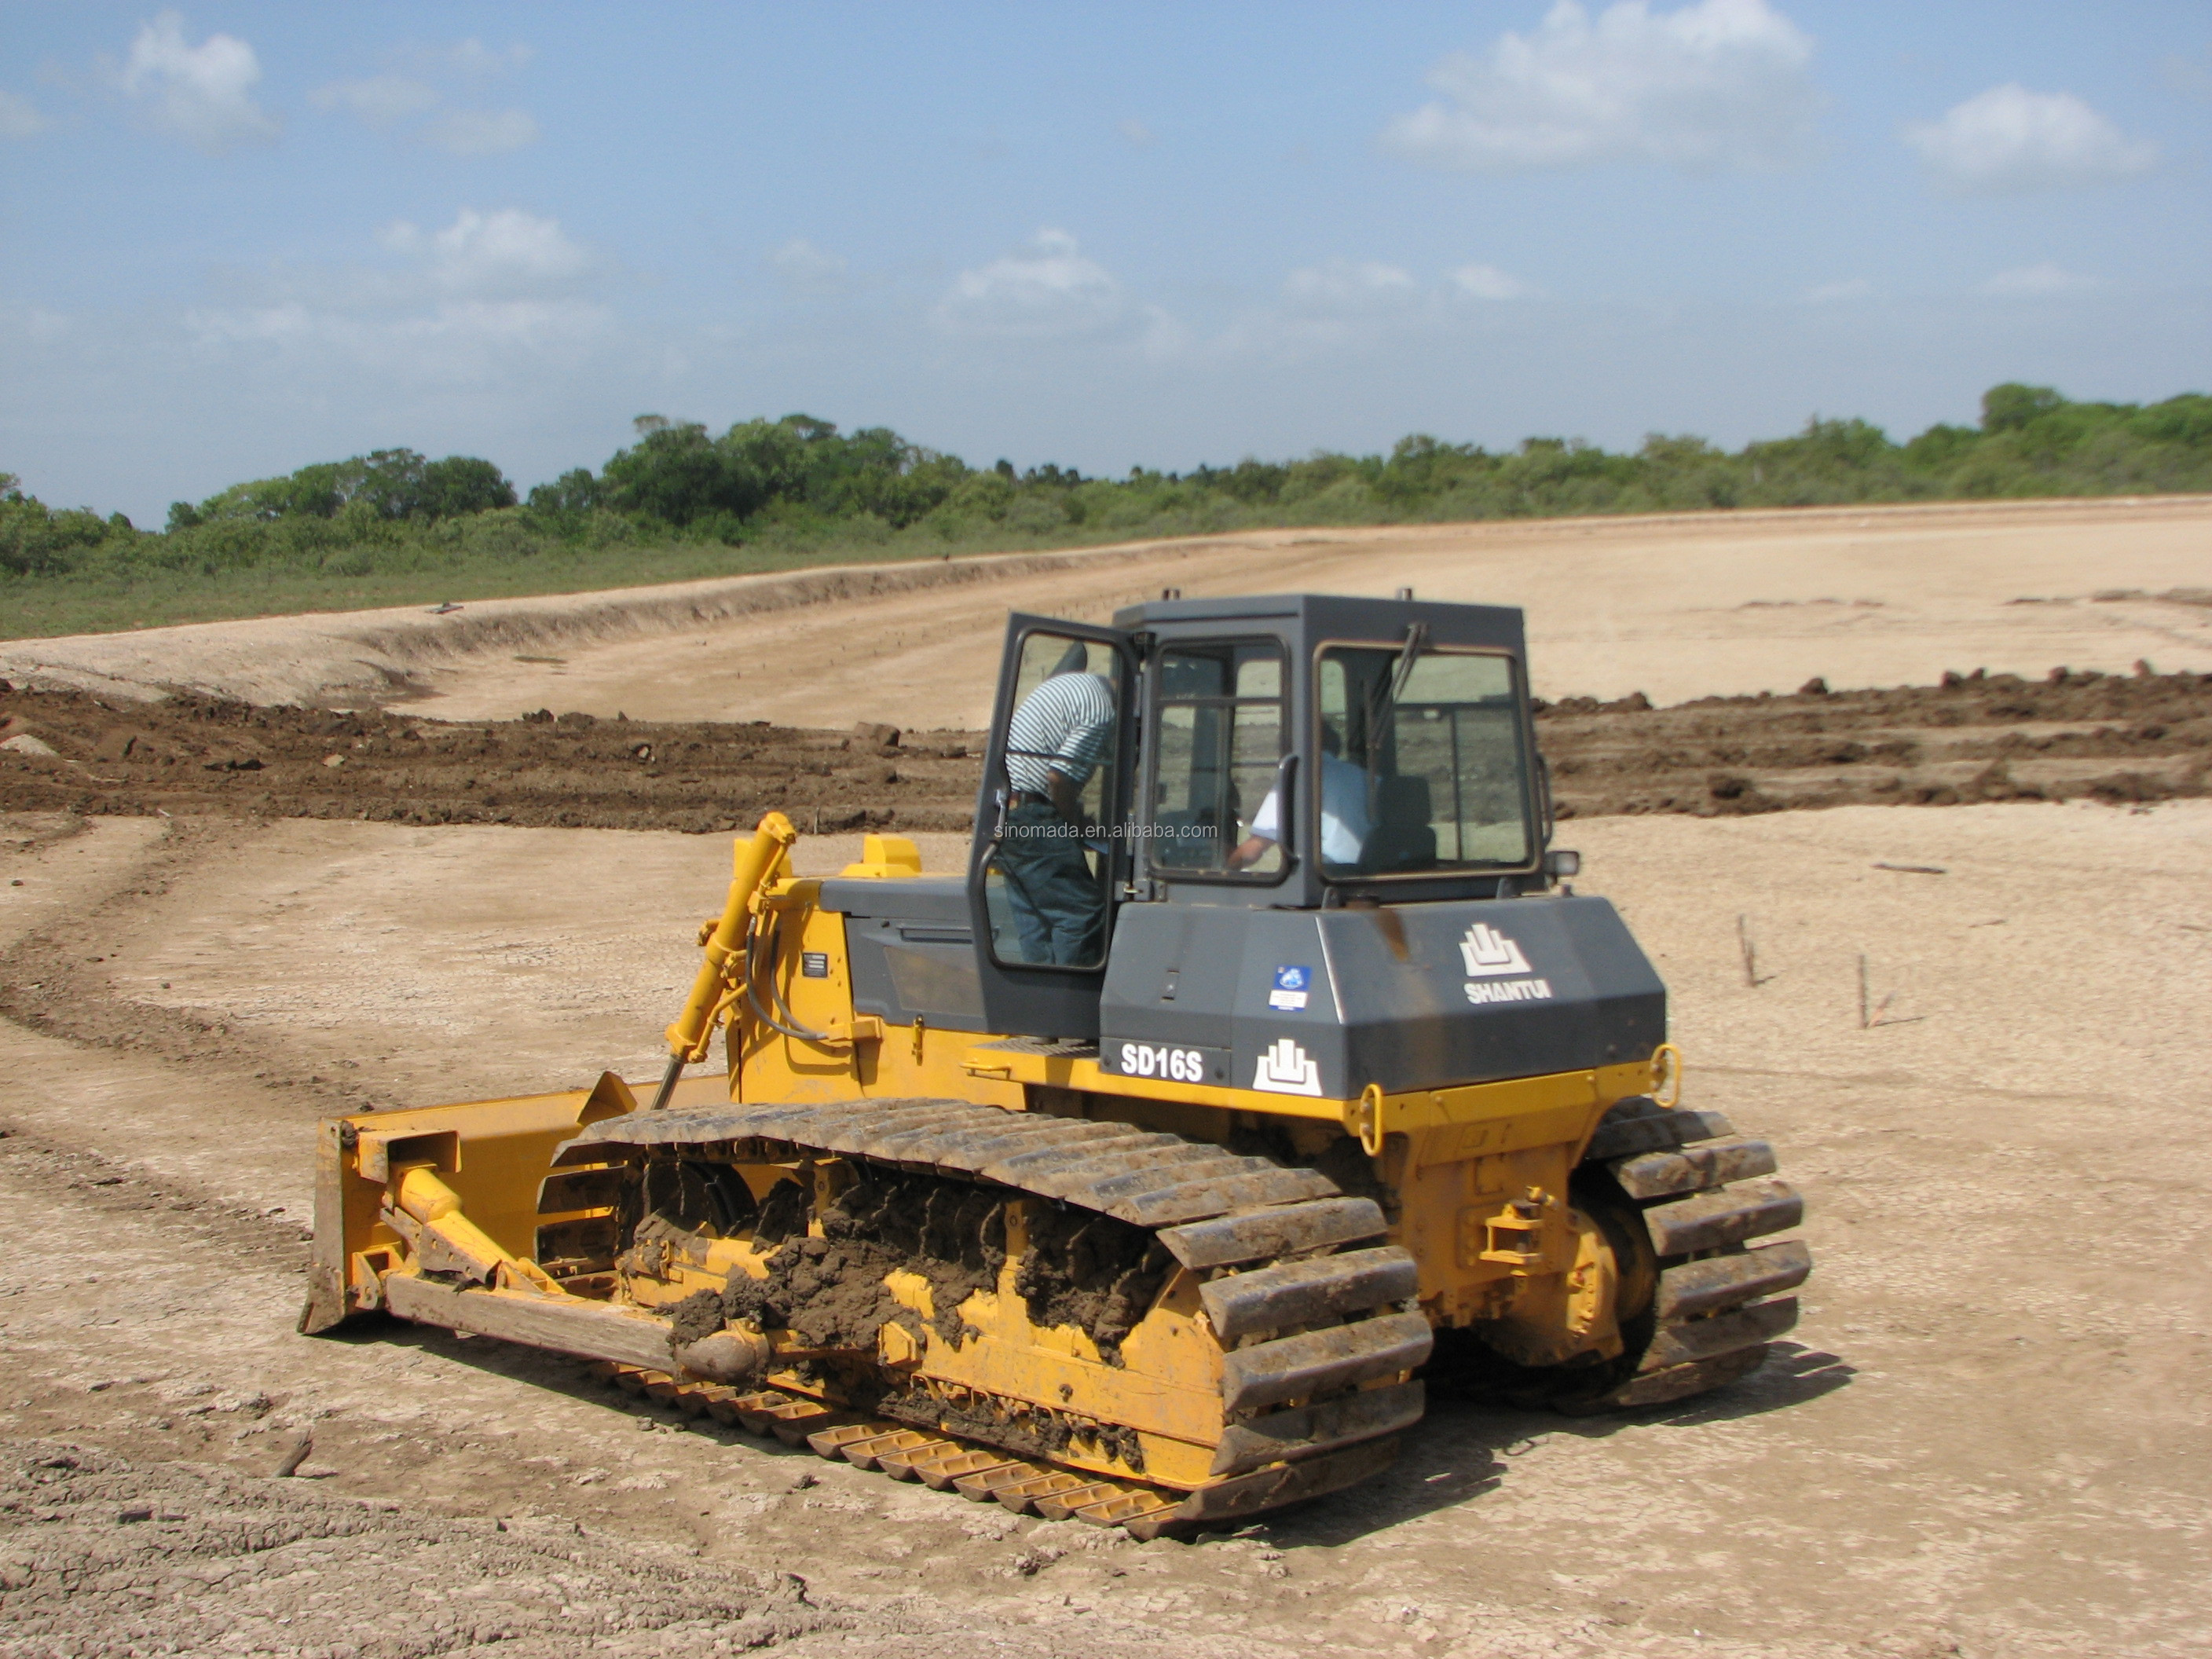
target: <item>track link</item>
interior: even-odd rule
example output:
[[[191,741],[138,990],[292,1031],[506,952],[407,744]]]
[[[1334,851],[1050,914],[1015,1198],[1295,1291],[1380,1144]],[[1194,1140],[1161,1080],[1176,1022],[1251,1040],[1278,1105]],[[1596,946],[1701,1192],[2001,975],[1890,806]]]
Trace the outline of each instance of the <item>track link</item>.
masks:
[[[1641,1096],[1617,1103],[1596,1131],[1583,1164],[1603,1168],[1635,1208],[1657,1273],[1651,1302],[1652,1334],[1633,1373],[1598,1396],[1557,1400],[1558,1408],[1577,1414],[1671,1403],[1747,1376],[1765,1361],[1771,1340],[1795,1327],[1800,1307],[1792,1291],[1811,1271],[1810,1251],[1801,1239],[1747,1243],[1800,1224],[1803,1201],[1788,1184],[1773,1177],[1777,1164],[1771,1145],[1735,1137],[1727,1118],[1716,1112],[1668,1109]]]
[[[1146,1234],[1164,1271],[1188,1270],[1222,1353],[1222,1429],[1206,1480],[1194,1486],[1061,1465],[1028,1445],[1002,1446],[975,1435],[973,1413],[957,1424],[845,1408],[833,1383],[815,1397],[779,1376],[777,1388],[721,1387],[681,1373],[614,1364],[602,1369],[621,1386],[817,1452],[1054,1519],[1067,1516],[1148,1536],[1255,1514],[1350,1485],[1389,1465],[1400,1432],[1422,1415],[1424,1387],[1410,1375],[1430,1356],[1429,1322],[1413,1305],[1418,1268],[1407,1251],[1380,1243],[1388,1224],[1372,1200],[1346,1196],[1319,1173],[1121,1123],[1053,1117],[951,1100],[872,1100],[634,1114],[592,1125],[562,1153],[541,1200],[541,1260],[554,1237],[573,1251],[584,1243],[574,1206],[584,1188],[653,1160],[785,1164],[832,1158],[863,1170],[957,1182],[979,1198],[1040,1200],[1055,1214],[1089,1212]],[[586,1256],[618,1253],[621,1206],[610,1204],[597,1224],[609,1233]],[[1016,1425],[1053,1410],[1048,1402],[1004,1398],[998,1407]]]
[[[1397,1453],[1396,1439],[1370,1441],[1331,1456],[1272,1469],[1189,1492],[1124,1479],[1110,1479],[1016,1455],[982,1443],[846,1412],[817,1400],[781,1390],[726,1388],[635,1366],[599,1363],[591,1372],[625,1393],[665,1405],[688,1416],[706,1415],[726,1425],[870,1470],[1053,1522],[1073,1518],[1101,1528],[1118,1526],[1139,1540],[1185,1534],[1206,1525],[1235,1521],[1355,1483],[1389,1467]]]

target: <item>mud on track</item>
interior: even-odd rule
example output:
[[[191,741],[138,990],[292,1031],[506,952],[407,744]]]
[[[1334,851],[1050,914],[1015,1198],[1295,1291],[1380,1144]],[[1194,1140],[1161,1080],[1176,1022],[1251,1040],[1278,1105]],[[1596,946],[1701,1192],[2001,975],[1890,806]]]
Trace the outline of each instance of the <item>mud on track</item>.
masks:
[[[773,807],[806,831],[969,830],[983,742],[980,734],[863,726],[848,733],[748,724],[612,720],[545,711],[518,721],[443,722],[402,714],[269,708],[185,695],[159,702],[106,702],[84,692],[12,690],[0,696],[0,811],[366,819],[387,822],[723,831],[750,824]],[[1571,697],[1539,712],[1539,732],[1561,818],[1663,812],[1727,816],[1802,807],[2085,798],[2129,803],[2206,793],[2212,757],[2212,675],[2069,673],[2061,668],[2042,680],[1975,674],[1932,687],[1708,698],[1658,709],[1639,695],[1608,702]]]

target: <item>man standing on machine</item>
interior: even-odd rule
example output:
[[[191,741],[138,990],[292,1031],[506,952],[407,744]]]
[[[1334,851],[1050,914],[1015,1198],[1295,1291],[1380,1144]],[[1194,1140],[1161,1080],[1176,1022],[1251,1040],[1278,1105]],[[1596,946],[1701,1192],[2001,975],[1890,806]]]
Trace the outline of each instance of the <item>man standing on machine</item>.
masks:
[[[1047,678],[1029,693],[1013,714],[1008,727],[1006,763],[1009,798],[996,863],[1004,876],[1025,963],[1086,967],[1103,960],[1104,894],[1084,851],[1087,823],[1082,790],[1111,749],[1118,713],[1114,689],[1105,677],[1088,671],[1088,647],[1080,641],[1072,642]]]

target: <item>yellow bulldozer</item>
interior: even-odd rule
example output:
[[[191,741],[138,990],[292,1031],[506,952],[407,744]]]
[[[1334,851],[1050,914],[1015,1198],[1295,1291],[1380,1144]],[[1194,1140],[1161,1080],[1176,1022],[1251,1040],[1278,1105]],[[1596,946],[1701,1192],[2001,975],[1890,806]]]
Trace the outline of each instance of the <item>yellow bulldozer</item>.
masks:
[[[1306,595],[1145,603],[1102,627],[1016,614],[1010,620],[967,871],[925,876],[913,842],[882,833],[836,878],[795,876],[793,825],[775,811],[736,844],[733,877],[655,1087],[603,1074],[593,1087],[532,1097],[362,1114],[322,1126],[307,1332],[384,1315],[579,1355],[630,1390],[855,1463],[1054,1519],[1072,1516],[1145,1536],[1223,1523],[1342,1488],[1384,1469],[1439,1378],[1511,1402],[1589,1413],[1665,1403],[1746,1376],[1793,1322],[1808,1259],[1771,1148],[1683,1103],[1662,984],[1611,903],[1571,891],[1577,855],[1552,849],[1549,783],[1534,741],[1521,613],[1500,607]],[[690,1076],[721,1031],[726,1064]]]

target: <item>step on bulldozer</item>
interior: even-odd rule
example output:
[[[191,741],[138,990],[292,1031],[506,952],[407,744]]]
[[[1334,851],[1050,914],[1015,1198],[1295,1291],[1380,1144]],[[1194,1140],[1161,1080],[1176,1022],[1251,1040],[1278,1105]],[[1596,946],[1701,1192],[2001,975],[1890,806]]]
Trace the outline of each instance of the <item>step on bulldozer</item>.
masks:
[[[307,1333],[373,1312],[580,1356],[630,1392],[978,1500],[1156,1535],[1244,1518],[1351,1486],[1386,1468],[1436,1382],[1513,1404],[1589,1413],[1672,1402],[1747,1376],[1793,1322],[1808,1258],[1771,1147],[1684,1103],[1661,981],[1608,901],[1572,892],[1577,855],[1552,849],[1549,782],[1534,741],[1521,612],[1506,607],[1310,596],[1147,602],[1099,626],[1018,614],[1010,619],[965,875],[926,876],[912,841],[881,833],[836,878],[796,876],[792,823],[775,811],[736,843],[733,877],[655,1086],[605,1073],[592,1088],[525,1098],[359,1114],[322,1125]],[[726,1066],[690,1075],[721,1031]]]

